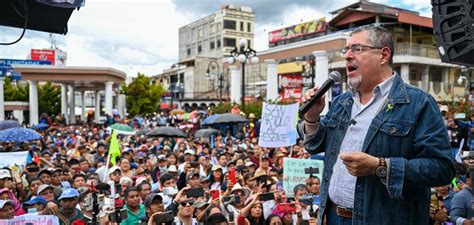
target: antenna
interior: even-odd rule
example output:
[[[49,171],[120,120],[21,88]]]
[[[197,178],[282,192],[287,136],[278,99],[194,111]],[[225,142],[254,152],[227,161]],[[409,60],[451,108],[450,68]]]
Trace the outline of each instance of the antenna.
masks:
[[[49,37],[51,45],[51,49],[57,49],[56,42],[55,38],[52,33],[49,33]]]

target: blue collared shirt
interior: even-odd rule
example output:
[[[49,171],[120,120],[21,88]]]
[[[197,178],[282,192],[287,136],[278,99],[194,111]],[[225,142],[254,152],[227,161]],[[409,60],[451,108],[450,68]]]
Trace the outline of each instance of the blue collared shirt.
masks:
[[[352,93],[354,104],[352,105],[351,116],[352,125],[348,128],[341,145],[340,153],[359,152],[362,150],[364,140],[373,119],[386,103],[388,94],[392,86],[394,75],[393,75],[375,87],[373,91],[373,97],[365,104],[361,104],[359,93],[353,91]],[[329,197],[334,204],[352,209],[354,202],[355,183],[357,178],[349,173],[346,167],[338,156],[333,168],[333,175],[329,187]]]

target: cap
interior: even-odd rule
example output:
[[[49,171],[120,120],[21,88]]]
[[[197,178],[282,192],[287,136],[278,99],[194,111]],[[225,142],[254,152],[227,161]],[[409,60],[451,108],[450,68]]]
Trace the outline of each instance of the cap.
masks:
[[[35,196],[30,199],[30,200],[23,203],[25,205],[33,205],[39,203],[44,205],[45,203],[46,205],[46,199],[44,197],[40,196]]]
[[[120,167],[116,166],[114,166],[110,168],[108,173],[109,177],[110,175],[111,174],[118,170],[121,172],[121,171]]]
[[[228,167],[233,164],[234,164],[235,166],[236,162],[232,160],[227,163],[227,167]]]
[[[201,176],[200,178],[200,182],[204,182],[209,181],[209,177],[207,176]]]
[[[245,165],[246,167],[255,166],[255,164],[253,162],[249,161],[250,162],[246,162]]]
[[[41,175],[41,174],[45,173],[49,173],[47,174],[52,175],[52,171],[51,171],[48,169],[43,169],[40,171],[39,172],[37,176],[40,177]]]
[[[166,161],[167,160],[165,155],[158,155],[158,157],[157,157],[159,161]]]
[[[446,105],[441,105],[440,107],[440,111],[442,112],[445,111],[443,112],[448,112],[449,110],[448,106]]]
[[[163,204],[163,199],[161,195],[154,193],[149,194],[145,199],[144,202],[145,207],[149,207],[155,200],[158,200],[162,202]]]
[[[6,169],[0,169],[0,179],[9,178],[11,178],[12,177],[10,171]]]
[[[68,188],[64,190],[63,191],[61,195],[58,199],[58,200],[70,198],[74,198],[79,197],[79,193],[76,189],[72,188]]]
[[[212,171],[218,170],[218,169],[222,170],[222,167],[219,165],[213,165],[212,167]]]
[[[46,154],[50,155],[51,156],[52,155],[50,151],[48,150],[44,150],[41,152],[41,156],[45,155]]]
[[[249,116],[249,118],[255,118],[255,117],[254,113],[250,113]]]
[[[209,205],[209,203],[204,201],[195,201],[193,205],[195,208],[202,208]]]
[[[121,152],[124,153],[128,153],[133,152],[133,149],[131,148],[126,148]]]
[[[192,149],[188,149],[184,151],[185,156],[187,154],[195,155],[194,151]]]
[[[9,204],[13,206],[14,202],[13,204],[13,201],[9,200],[0,200],[0,209],[3,209],[6,204]]]
[[[197,173],[190,173],[187,177],[187,181],[191,180],[193,177],[198,177],[199,179],[199,174]]]
[[[50,185],[45,184],[41,184],[43,185],[40,185],[38,189],[37,194],[39,196],[41,192],[46,191],[44,190],[48,189],[54,190],[54,187]]]
[[[243,191],[245,196],[247,196],[248,197],[250,193],[251,192],[247,189],[245,189],[238,183],[236,183],[231,190],[231,194],[236,191]]]

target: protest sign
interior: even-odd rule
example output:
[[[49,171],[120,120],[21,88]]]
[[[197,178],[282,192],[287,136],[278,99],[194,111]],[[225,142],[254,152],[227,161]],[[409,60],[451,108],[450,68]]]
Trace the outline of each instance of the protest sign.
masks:
[[[22,151],[20,152],[4,152],[0,153],[0,168],[7,167],[11,167],[16,165],[22,168],[26,165],[27,161],[28,151]]]
[[[289,105],[275,105],[271,104],[263,103],[262,112],[260,132],[259,141],[259,146],[266,147],[283,147],[290,146],[296,144],[296,138],[297,134],[296,129],[298,103],[293,104]]]
[[[305,184],[306,179],[311,175],[305,173],[305,169],[312,167],[312,169],[318,171],[312,175],[321,179],[322,173],[323,175],[323,170],[324,164],[322,160],[302,159],[294,158],[283,158],[283,187],[288,197],[293,197],[294,193],[293,192],[293,188],[298,184]]]
[[[26,215],[17,216],[12,219],[8,220],[0,220],[0,225],[18,225],[22,224],[43,225],[59,225],[59,222],[58,217],[51,215],[46,215],[28,214],[24,214]]]

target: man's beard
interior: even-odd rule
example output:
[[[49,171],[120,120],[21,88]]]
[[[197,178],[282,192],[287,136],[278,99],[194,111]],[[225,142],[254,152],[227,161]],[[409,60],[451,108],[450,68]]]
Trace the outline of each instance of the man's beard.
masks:
[[[352,90],[358,90],[358,88],[362,80],[362,76],[355,76],[357,77],[348,78],[347,83]]]

